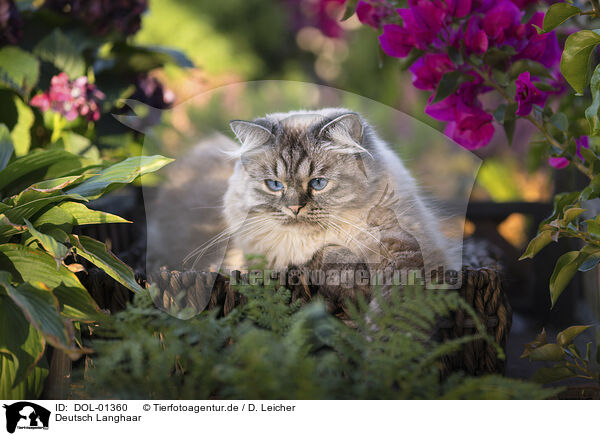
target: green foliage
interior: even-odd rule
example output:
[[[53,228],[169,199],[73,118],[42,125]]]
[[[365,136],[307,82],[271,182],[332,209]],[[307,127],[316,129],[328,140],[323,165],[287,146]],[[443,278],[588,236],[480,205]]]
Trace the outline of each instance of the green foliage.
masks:
[[[3,142],[0,177],[0,279],[0,399],[34,398],[40,395],[47,372],[44,352],[47,343],[73,357],[80,356],[84,350],[76,342],[75,322],[97,321],[103,316],[96,304],[72,271],[74,265],[65,263],[66,259],[76,260],[78,256],[85,258],[134,291],[140,290],[133,277],[132,270],[110,253],[105,244],[87,237],[72,234],[74,226],[110,222],[127,222],[117,216],[89,209],[85,203],[117,187],[130,182],[140,175],[155,171],[171,160],[158,156],[131,159],[114,165],[88,166],[85,159],[62,150],[39,150],[21,157],[13,156],[13,147],[4,125],[0,124],[0,133]]]
[[[549,32],[551,31],[569,19],[582,13],[582,11],[577,7],[571,4],[562,2],[551,5],[544,17],[543,26],[543,33]]]
[[[554,362],[553,366],[540,368],[533,376],[533,380],[542,383],[548,383],[573,378],[578,378],[600,382],[600,371],[596,364],[600,356],[600,347],[596,352],[596,362],[592,357],[592,343],[586,343],[586,353],[582,353],[574,342],[575,338],[590,328],[592,326],[571,326],[557,334],[556,343],[548,343],[546,332],[542,331],[531,343],[525,345],[525,350],[521,357],[534,361]]]
[[[107,320],[101,328],[94,330],[91,345],[97,352],[91,369],[85,371],[84,395],[104,398],[243,399],[339,399],[546,398],[556,392],[540,388],[537,384],[506,379],[497,375],[473,378],[457,373],[441,383],[439,378],[440,358],[474,339],[491,340],[479,322],[477,334],[440,343],[431,339],[437,320],[460,308],[473,311],[455,292],[406,289],[402,294],[394,293],[390,300],[379,299],[379,310],[372,309],[363,300],[353,309],[349,325],[327,313],[322,303],[314,302],[301,308],[290,304],[290,291],[272,286],[247,286],[239,289],[247,299],[247,303],[234,309],[229,315],[219,318],[216,311],[203,313],[187,321],[180,320],[153,307],[151,289],[136,294],[134,304]]]
[[[589,82],[590,77],[589,72],[591,55],[593,51],[600,42],[600,33],[595,30],[583,30],[572,34],[567,38],[561,60],[561,72],[567,81],[579,94],[583,93]]]

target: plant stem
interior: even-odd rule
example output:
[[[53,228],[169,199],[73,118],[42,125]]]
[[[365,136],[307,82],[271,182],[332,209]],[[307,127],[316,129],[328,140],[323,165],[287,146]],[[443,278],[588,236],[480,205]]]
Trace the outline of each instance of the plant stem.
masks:
[[[531,115],[524,116],[524,118],[534,125],[545,137],[551,144],[562,151],[566,151],[567,145],[561,143],[555,139],[541,122]],[[509,104],[514,104],[515,102],[513,98],[506,92],[506,90],[489,77],[489,74],[471,63],[470,64],[477,73],[484,78],[486,84],[492,87],[504,97]],[[571,162],[584,174],[590,179],[594,178],[589,169],[575,158]]]

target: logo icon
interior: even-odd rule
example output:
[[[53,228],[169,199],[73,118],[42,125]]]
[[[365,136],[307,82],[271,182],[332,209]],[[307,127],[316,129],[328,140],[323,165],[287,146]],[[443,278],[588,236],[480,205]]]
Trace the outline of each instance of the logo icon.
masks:
[[[12,405],[2,405],[6,410],[6,428],[9,433],[14,433],[17,428],[22,429],[48,429],[49,421],[51,412],[43,407],[31,402],[22,401],[22,402],[13,403]]]

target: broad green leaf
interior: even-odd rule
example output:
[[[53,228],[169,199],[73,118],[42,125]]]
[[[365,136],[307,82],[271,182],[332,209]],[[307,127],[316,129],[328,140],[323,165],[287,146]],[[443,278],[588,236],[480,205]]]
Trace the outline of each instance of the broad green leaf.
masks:
[[[8,219],[4,214],[0,214],[0,242],[6,241],[13,235],[17,234],[22,233],[27,230],[25,226],[15,224]]]
[[[553,240],[553,236],[554,231],[550,230],[544,230],[534,237],[529,243],[523,255],[518,260],[523,260],[528,258],[532,258],[547,245]]]
[[[15,106],[17,110],[17,122],[14,126],[11,132],[11,136],[14,146],[16,156],[23,156],[29,152],[31,141],[31,134],[30,130],[34,123],[35,117],[31,107],[24,103],[19,97],[15,96],[14,99]]]
[[[69,251],[66,246],[59,242],[51,236],[38,231],[35,228],[26,218],[24,221],[28,228],[28,230],[32,235],[43,247],[47,252],[53,256],[56,261],[58,270],[64,258],[68,255]]]
[[[43,374],[38,373],[31,379],[33,368],[39,363],[43,356],[45,346],[43,337],[27,320],[20,309],[8,296],[1,286],[0,290],[0,338],[0,399],[17,399],[19,394],[22,398],[39,396],[43,387],[43,380],[48,371]],[[7,273],[2,271],[4,281]]]
[[[571,206],[575,204],[581,194],[578,192],[569,192],[567,193],[562,193],[556,194],[553,201],[554,205],[553,211],[550,217],[546,218],[540,225],[541,230],[545,225],[550,223],[558,218],[568,206]],[[600,182],[600,177],[598,179]]]
[[[580,253],[579,251],[572,251],[564,254],[559,258],[556,264],[550,280],[550,292],[552,307],[554,306],[558,298],[569,283],[581,265],[589,255]]]
[[[509,145],[513,143],[512,142],[516,125],[516,116],[517,104],[513,104],[504,105],[504,104],[499,106],[494,113],[494,116],[499,123],[503,126]]]
[[[86,67],[84,58],[77,49],[63,33],[57,28],[38,43],[32,51],[43,60],[53,64],[59,70],[65,72],[70,79],[74,79],[85,74]]]
[[[550,6],[544,17],[543,24],[543,34],[551,31],[569,19],[580,14],[582,11],[577,7],[571,4],[563,2],[559,2],[561,3],[556,3]]]
[[[100,319],[102,315],[97,305],[74,274],[62,264],[57,272],[54,257],[40,250],[36,250],[19,244],[0,244],[0,270],[9,271],[15,280],[30,282],[41,282],[52,290],[62,307],[62,315],[70,319],[82,321],[92,321]]]
[[[66,200],[87,201],[84,197],[76,194],[43,193],[33,191],[33,193],[40,195],[40,197],[29,201],[24,202],[13,208],[5,211],[5,215],[14,223],[21,224],[24,218],[30,218],[35,214],[48,205]]]
[[[7,294],[20,309],[23,313],[25,317],[36,329],[41,332],[48,343],[57,348],[61,349],[74,358],[79,356],[82,351],[75,348],[73,339],[74,337],[72,322],[63,319],[60,315],[60,310],[58,301],[49,289],[42,284],[23,283],[15,289],[10,283],[0,280],[0,286],[3,286]]]
[[[10,159],[14,151],[13,143],[10,137],[9,129],[4,124],[0,124],[0,172],[7,166]]]
[[[531,361],[559,361],[564,360],[565,356],[564,352],[560,346],[556,344],[549,343],[541,346],[530,351],[527,356]]]
[[[589,80],[589,70],[591,54],[595,48],[600,42],[600,34],[594,30],[583,30],[572,34],[566,39],[565,46],[561,59],[561,71],[566,80],[575,90],[578,94],[583,94]]]
[[[560,332],[557,336],[557,344],[562,347],[565,347],[571,343],[574,339],[576,337],[591,327],[591,325],[582,326],[571,326],[564,330]]]
[[[37,58],[31,54],[15,46],[8,46],[0,49],[0,85],[13,90],[22,95],[27,95],[32,88],[37,84],[39,76],[39,62]]]
[[[105,244],[86,236],[71,235],[71,243],[76,249],[76,253],[104,271],[110,276],[123,285],[135,292],[138,292],[143,290],[136,281],[132,269],[120,260],[111,252],[107,248]]]
[[[25,189],[28,190],[32,190],[40,192],[52,192],[61,190],[67,187],[85,180],[85,179],[93,177],[94,175],[82,174],[84,175],[77,175],[57,178],[38,182]]]
[[[569,122],[567,117],[564,113],[560,112],[558,112],[551,117],[549,121],[552,124],[561,131],[565,132],[567,131],[569,126]]]
[[[597,65],[591,77],[590,89],[592,97],[592,104],[585,110],[585,114],[590,126],[590,135],[594,136],[600,133],[600,85],[600,65]]]
[[[452,71],[444,74],[441,79],[438,85],[436,93],[432,103],[436,103],[446,98],[452,94],[457,90],[461,83],[473,80],[473,76],[464,73],[459,71]]]
[[[0,190],[4,190],[8,185],[18,180],[22,177],[35,171],[50,167],[55,164],[60,163],[64,163],[69,160],[75,160],[79,161],[78,157],[62,150],[42,150],[44,151],[33,152],[14,160],[4,170],[0,171]]]
[[[558,381],[570,378],[576,375],[574,372],[563,364],[559,364],[549,368],[546,367],[538,369],[533,375],[532,380],[539,383],[549,383]]]
[[[107,223],[132,223],[129,221],[116,215],[101,211],[89,209],[87,206],[81,203],[71,202],[66,202],[59,205],[62,210],[72,215],[74,219],[74,224],[79,225],[85,225]]]
[[[132,157],[109,167],[104,170],[98,175],[87,180],[78,186],[66,192],[80,195],[89,199],[94,199],[122,184],[126,184],[131,182],[140,176],[157,170],[174,160],[165,157],[156,155],[157,156],[150,156]]]
[[[600,224],[594,220],[587,220],[583,221],[587,224],[587,231],[590,235],[593,238],[600,241]]]
[[[595,268],[600,262],[600,254],[592,254],[582,263],[578,269],[580,271],[584,272],[589,271]]]

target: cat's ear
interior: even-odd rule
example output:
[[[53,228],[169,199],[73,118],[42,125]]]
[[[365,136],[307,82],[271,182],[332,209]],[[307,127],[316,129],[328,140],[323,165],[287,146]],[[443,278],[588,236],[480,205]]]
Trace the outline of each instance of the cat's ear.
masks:
[[[242,153],[246,152],[254,148],[266,144],[273,136],[273,135],[270,129],[263,125],[253,122],[238,120],[234,120],[230,122],[230,127],[242,146]]]
[[[345,153],[353,153],[368,152],[363,146],[363,125],[359,115],[351,112],[339,116],[325,124],[320,130],[317,137],[331,140],[326,148]]]

